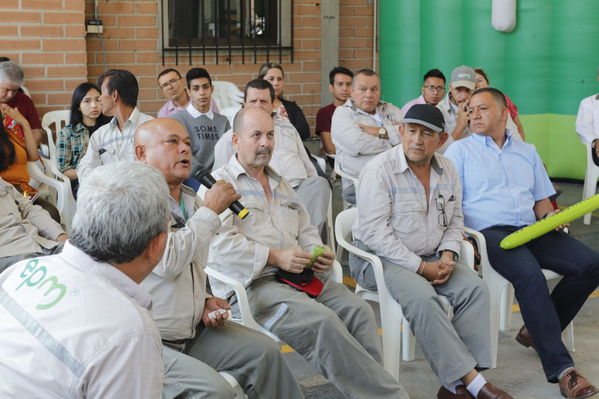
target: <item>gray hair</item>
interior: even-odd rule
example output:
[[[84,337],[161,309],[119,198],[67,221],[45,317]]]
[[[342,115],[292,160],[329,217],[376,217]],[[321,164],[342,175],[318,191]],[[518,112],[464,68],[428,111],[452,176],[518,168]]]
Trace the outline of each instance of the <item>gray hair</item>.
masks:
[[[15,62],[11,61],[6,61],[4,62],[0,62],[0,82],[13,84],[18,86],[22,86],[24,79],[24,74],[21,68]]]
[[[166,231],[170,217],[170,209],[167,185],[163,176],[158,170],[140,163],[129,161],[113,162],[96,168],[82,181],[78,192],[77,211],[73,221],[72,233],[69,239],[71,243],[97,261],[118,264],[129,262],[141,255],[154,237]]]

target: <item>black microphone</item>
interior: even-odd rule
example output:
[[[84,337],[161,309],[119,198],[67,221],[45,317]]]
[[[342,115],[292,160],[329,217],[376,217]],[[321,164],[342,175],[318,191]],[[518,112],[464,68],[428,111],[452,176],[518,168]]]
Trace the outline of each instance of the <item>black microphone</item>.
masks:
[[[212,175],[205,169],[200,168],[195,174],[195,178],[203,185],[209,189],[217,182]],[[240,218],[244,219],[250,212],[238,201],[234,201],[228,208]]]

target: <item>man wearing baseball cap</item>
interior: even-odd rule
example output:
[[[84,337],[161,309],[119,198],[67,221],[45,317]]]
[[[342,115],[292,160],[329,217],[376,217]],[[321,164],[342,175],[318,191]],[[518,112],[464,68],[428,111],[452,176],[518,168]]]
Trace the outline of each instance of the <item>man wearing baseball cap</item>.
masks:
[[[400,128],[401,144],[377,156],[367,164],[360,174],[360,185],[358,190],[359,216],[353,230],[356,246],[379,256],[383,264],[386,285],[394,299],[398,301],[424,354],[442,385],[437,395],[439,399],[452,398],[512,398],[492,385],[477,371],[492,367],[488,291],[483,281],[458,259],[462,239],[463,219],[461,204],[462,193],[459,177],[452,162],[437,152],[447,139],[443,115],[434,105],[416,104],[408,111]],[[353,276],[363,288],[377,290],[371,264],[350,255],[350,268]],[[454,308],[455,315],[450,321],[437,295],[444,295]]]
[[[454,69],[451,74],[450,91],[442,101],[437,106],[443,114],[447,133],[449,134],[448,138],[439,150],[442,154],[448,146],[453,142],[470,135],[469,122],[467,110],[468,101],[476,85],[476,75],[474,69],[468,66],[462,65]]]

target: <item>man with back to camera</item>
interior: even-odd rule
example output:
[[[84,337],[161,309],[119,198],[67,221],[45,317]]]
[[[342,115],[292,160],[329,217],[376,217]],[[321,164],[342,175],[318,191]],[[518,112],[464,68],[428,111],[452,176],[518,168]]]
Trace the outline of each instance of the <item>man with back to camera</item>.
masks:
[[[424,74],[423,81],[422,94],[417,98],[410,101],[403,106],[401,110],[403,115],[406,115],[407,111],[414,105],[419,104],[426,104],[437,105],[443,98],[446,88],[446,80],[444,74],[438,69],[431,69]]]
[[[316,170],[310,160],[298,132],[288,119],[276,114],[273,117],[276,138],[274,147],[269,165],[289,181],[309,213],[311,223],[321,232],[326,221],[331,189],[327,180],[317,175]],[[244,108],[256,107],[261,108],[272,115],[275,92],[270,82],[260,78],[249,81],[244,90]],[[215,161],[214,166],[215,170],[226,164],[235,153],[235,149],[232,142],[233,132],[231,128],[218,142],[215,147]]]
[[[268,166],[276,138],[272,117],[261,108],[243,108],[235,117],[233,140],[237,152],[226,165],[214,172],[215,177],[230,182],[242,196],[240,200],[250,212],[243,221],[228,210],[221,214],[222,225],[212,241],[209,253],[208,266],[241,282],[246,288],[250,309],[257,322],[291,346],[333,383],[348,398],[403,398],[407,396],[401,385],[382,367],[382,350],[372,309],[367,303],[353,294],[343,285],[328,278],[335,256],[328,250],[322,255],[316,258],[311,268],[317,278],[310,281],[310,295],[276,279],[275,275],[292,282],[294,276],[302,273],[312,257],[311,252],[315,246],[322,244],[317,231],[310,223],[304,207],[287,181]],[[236,311],[237,299],[229,286],[212,278],[211,285],[215,294],[230,300]]]
[[[335,154],[336,150],[331,137],[331,123],[334,111],[337,107],[342,105],[348,100],[351,95],[351,89],[353,74],[349,69],[342,67],[334,67],[329,74],[329,91],[333,97],[333,103],[319,109],[316,116],[316,124],[315,133],[321,138],[322,146],[321,152],[328,154]]]
[[[517,133],[506,129],[508,114],[506,101],[502,92],[493,88],[481,88],[472,95],[468,107],[473,135],[450,145],[445,154],[455,165],[462,183],[463,193],[463,210],[466,226],[481,232],[485,237],[489,260],[493,268],[513,285],[525,324],[515,338],[519,343],[536,350],[540,358],[547,380],[553,383],[559,382],[560,394],[569,399],[591,397],[599,392],[594,386],[575,369],[573,359],[561,340],[561,332],[573,319],[590,295],[599,284],[599,253],[562,231],[565,225],[519,247],[509,250],[502,249],[499,244],[503,238],[521,228],[558,212],[553,210],[549,197],[555,193],[541,159],[533,146],[513,138]],[[548,269],[564,276],[550,294],[542,268]]]
[[[378,154],[391,148],[399,143],[399,127],[402,117],[400,109],[390,103],[380,101],[381,91],[381,84],[378,75],[370,69],[362,69],[355,74],[352,84],[352,94],[346,103],[336,109],[334,113],[331,126],[332,138],[337,150],[336,159],[342,171],[356,178],[368,161]],[[342,195],[344,200],[352,204],[356,204],[356,197],[355,188],[352,182],[342,179],[343,188]]]
[[[77,176],[81,180],[96,167],[117,161],[134,160],[133,139],[135,131],[139,125],[148,120],[154,119],[151,116],[141,113],[136,106],[139,92],[139,87],[136,77],[130,72],[126,70],[112,69],[107,71],[98,78],[98,86],[101,92],[100,101],[103,115],[114,117],[111,121],[98,129],[90,138],[88,147],[77,168]]]
[[[492,367],[488,292],[485,284],[479,276],[458,260],[463,235],[463,218],[461,210],[461,188],[458,176],[452,163],[436,151],[447,138],[442,113],[434,105],[416,104],[408,110],[400,131],[402,144],[377,156],[367,164],[360,175],[358,219],[353,227],[355,243],[358,248],[374,253],[381,258],[386,284],[392,296],[401,304],[402,310],[425,356],[442,385],[436,396],[440,399],[507,399],[512,397],[488,383],[479,371]],[[371,264],[350,254],[350,268],[354,277],[363,288],[378,290]],[[453,307],[454,317],[449,320],[445,307],[439,300],[438,295],[443,295]]]
[[[103,398],[161,398],[164,372],[159,331],[150,315],[151,297],[137,285],[149,274],[162,257],[167,239],[167,223],[169,215],[168,188],[159,172],[147,166],[132,162],[118,162],[94,169],[81,184],[71,235],[61,254],[26,260],[16,264],[0,275],[0,398],[36,397]]]
[[[230,184],[219,181],[206,193],[204,203],[192,189],[183,184],[191,172],[191,139],[182,124],[170,118],[160,118],[144,123],[136,132],[135,149],[138,160],[156,168],[162,173],[169,189],[170,218],[168,239],[165,252],[159,263],[140,285],[152,296],[153,304],[151,312],[160,330],[163,344],[163,357],[166,370],[163,398],[174,398],[186,394],[202,397],[232,398],[236,395],[228,383],[217,371],[226,371],[233,375],[250,398],[303,398],[301,392],[281,354],[278,345],[269,337],[233,322],[226,322],[226,315],[216,312],[220,309],[228,310],[230,306],[225,300],[209,295],[206,291],[206,277],[204,270],[210,242],[221,224],[218,216],[239,196]],[[216,311],[212,319],[210,313]]]
[[[595,165],[599,166],[599,94],[595,94],[581,100],[577,114],[576,123],[576,132],[583,144],[591,144],[593,150],[592,153],[592,157]],[[598,69],[597,81],[599,81],[599,67]]]

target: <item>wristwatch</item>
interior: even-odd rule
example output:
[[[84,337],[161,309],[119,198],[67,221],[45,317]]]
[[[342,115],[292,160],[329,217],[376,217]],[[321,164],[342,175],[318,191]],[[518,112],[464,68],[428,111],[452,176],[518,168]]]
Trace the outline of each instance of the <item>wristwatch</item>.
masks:
[[[387,133],[386,129],[384,127],[380,127],[382,128],[379,128],[378,133],[379,131],[379,137],[380,139],[384,139]]]

